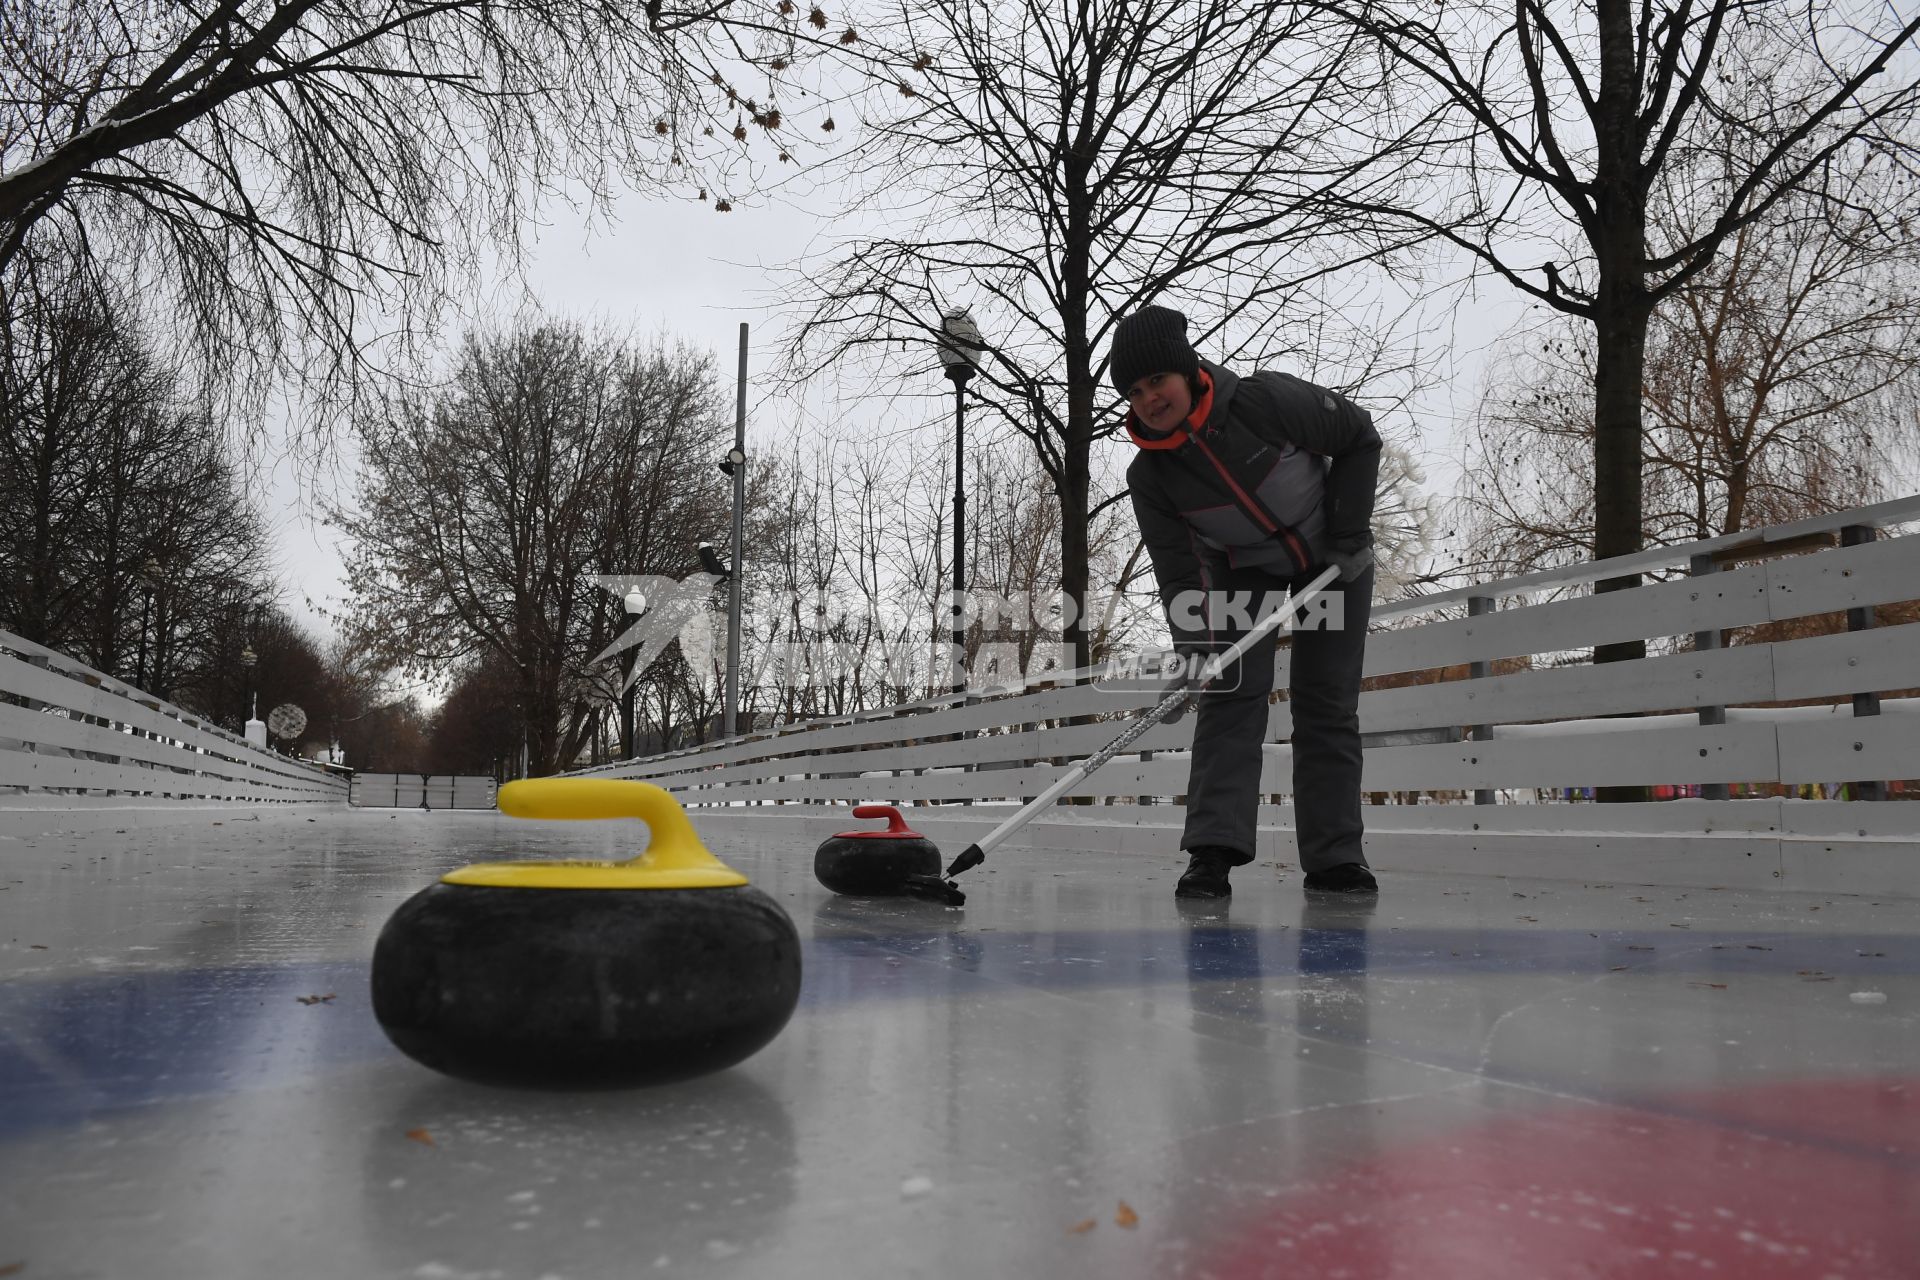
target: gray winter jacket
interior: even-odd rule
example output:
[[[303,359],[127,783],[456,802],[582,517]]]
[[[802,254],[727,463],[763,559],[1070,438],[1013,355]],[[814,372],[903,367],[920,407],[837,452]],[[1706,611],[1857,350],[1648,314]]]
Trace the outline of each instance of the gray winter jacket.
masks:
[[[1178,445],[1129,416],[1129,432],[1141,447],[1127,473],[1134,509],[1171,622],[1176,595],[1215,588],[1227,569],[1253,566],[1287,578],[1320,566],[1330,549],[1349,551],[1369,545],[1382,443],[1369,414],[1339,394],[1284,373],[1261,371],[1242,378],[1208,361],[1200,362],[1213,387],[1209,415],[1195,432],[1180,431]],[[1174,621],[1175,641],[1206,639],[1204,634],[1184,633]]]

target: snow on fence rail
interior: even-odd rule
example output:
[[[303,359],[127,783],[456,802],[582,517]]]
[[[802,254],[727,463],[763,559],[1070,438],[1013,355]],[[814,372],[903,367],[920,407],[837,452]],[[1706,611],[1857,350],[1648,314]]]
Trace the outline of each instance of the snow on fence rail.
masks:
[[[1920,597],[1920,539],[1902,528],[1920,520],[1920,496],[1799,522],[1377,606],[1360,709],[1370,832],[1403,831],[1430,845],[1432,832],[1574,831],[1602,845],[1649,831],[1900,842],[1920,869],[1920,806],[1844,804],[1854,819],[1727,799],[1730,785],[1749,795],[1802,784],[1848,784],[1846,795],[1885,799],[1889,780],[1920,780],[1920,698],[1881,697],[1920,689],[1920,624],[1907,621]],[[963,821],[964,805],[1015,803],[1041,792],[1069,763],[1113,738],[1121,716],[1153,701],[1157,685],[1098,683],[1086,671],[1057,673],[1047,687],[973,698],[949,697],[798,724],[581,772],[652,779],[692,806],[722,806],[735,816],[839,812],[860,800],[922,805],[915,822]],[[1115,829],[1178,826],[1194,717],[1149,732],[1080,789],[1081,804],[1062,803],[1053,820],[1082,829],[1075,838],[1127,842]],[[1678,786],[1699,796],[1676,805],[1498,804],[1599,786]],[[1273,702],[1262,789],[1276,806],[1262,826],[1290,827],[1283,799],[1292,790],[1288,704]],[[1649,657],[1603,665],[1588,660],[1594,644],[1647,640]],[[1678,570],[1687,575],[1602,594],[1591,589],[1600,580]],[[1848,630],[1822,633],[1809,619],[1845,611]],[[1439,794],[1477,803],[1435,806]],[[1286,649],[1281,648],[1278,687],[1285,689]]]
[[[347,780],[318,766],[256,748],[245,739],[57,652],[0,630],[0,799],[42,792],[83,801],[105,797],[136,797],[157,801],[189,800],[254,802],[345,801]]]

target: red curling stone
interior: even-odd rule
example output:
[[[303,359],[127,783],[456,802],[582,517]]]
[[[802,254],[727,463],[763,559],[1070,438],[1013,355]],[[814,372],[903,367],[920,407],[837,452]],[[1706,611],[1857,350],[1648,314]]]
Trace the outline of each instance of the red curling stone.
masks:
[[[888,827],[844,832],[829,837],[816,850],[814,869],[819,882],[834,893],[852,896],[890,896],[906,894],[909,876],[940,876],[942,863],[938,848],[926,837],[910,829],[894,805],[871,804],[854,807],[853,816],[860,819],[887,818]]]

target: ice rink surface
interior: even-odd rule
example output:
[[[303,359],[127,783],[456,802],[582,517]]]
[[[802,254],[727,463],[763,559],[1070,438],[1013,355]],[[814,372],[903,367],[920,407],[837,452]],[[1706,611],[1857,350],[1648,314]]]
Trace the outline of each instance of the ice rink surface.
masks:
[[[367,964],[379,926],[403,899],[460,863],[499,856],[629,856],[639,824],[521,823],[492,814],[349,811],[148,818],[133,810],[107,825],[0,841],[0,1274],[30,1280],[225,1280],[699,1277],[1571,1277],[1920,1277],[1920,903],[1891,900],[1411,874],[1384,875],[1379,905],[1303,902],[1298,872],[1266,862],[1238,870],[1231,903],[1194,910],[1170,896],[1182,859],[1003,851],[966,877],[966,907],[835,899],[811,877],[812,844],[736,838],[696,817],[711,847],[789,909],[806,941],[802,1003],[780,1038],[736,1069],[683,1084],[621,1094],[547,1095],[485,1089],[440,1078],[390,1048],[369,1010]]]

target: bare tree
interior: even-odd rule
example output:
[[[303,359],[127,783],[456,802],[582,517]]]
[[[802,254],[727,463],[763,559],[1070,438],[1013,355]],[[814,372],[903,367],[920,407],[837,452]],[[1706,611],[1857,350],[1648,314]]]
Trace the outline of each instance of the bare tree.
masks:
[[[265,529],[227,452],[223,432],[203,409],[184,402],[176,372],[140,323],[140,314],[125,295],[82,271],[25,275],[0,294],[0,570],[0,625],[166,696],[200,659],[210,603],[220,589],[240,585],[264,592],[267,574]]]
[[[631,6],[580,0],[458,0],[396,5],[363,0],[192,0],[160,6],[131,0],[28,0],[0,8],[0,275],[63,252],[134,277],[167,301],[179,327],[197,346],[208,385],[235,392],[266,385],[263,373],[353,374],[375,344],[421,332],[456,282],[494,249],[511,261],[533,202],[565,187],[600,198],[616,177],[647,189],[697,192],[724,210],[727,190],[756,183],[748,123],[785,157],[808,141],[776,100],[828,18],[820,9],[734,0],[652,0]]]
[[[1914,461],[1920,431],[1920,251],[1911,238],[1887,240],[1876,225],[1897,203],[1881,171],[1832,175],[1824,193],[1792,193],[1767,218],[1733,232],[1720,256],[1656,309],[1648,326],[1643,391],[1646,414],[1642,538],[1651,545],[1670,545],[1838,510],[1891,495]],[[1466,567],[1505,575],[1595,557],[1598,538],[1592,457],[1595,431],[1590,394],[1597,356],[1589,328],[1569,322],[1529,335],[1529,351],[1511,353],[1482,409],[1462,494]],[[1891,214],[1894,228],[1913,227],[1912,212]]]
[[[505,766],[517,758],[521,742],[521,726],[511,710],[516,672],[495,653],[479,655],[456,676],[446,698],[433,713],[428,740],[428,767],[435,773],[493,776],[505,780]]]
[[[928,485],[947,483],[912,442],[882,439],[845,445],[831,456],[833,478],[828,516],[833,523],[832,547],[839,566],[838,580],[843,586],[839,615],[834,621],[836,644],[861,655],[853,693],[862,709],[924,697],[933,690],[925,630],[936,590],[926,580],[927,549],[917,543],[917,513]]]
[[[936,0],[897,7],[864,28],[853,52],[873,86],[854,163],[870,191],[864,210],[904,213],[920,224],[904,234],[859,242],[827,263],[805,266],[791,296],[808,313],[788,353],[796,378],[865,357],[874,381],[908,377],[929,389],[940,384],[929,366],[945,309],[970,304],[989,339],[975,391],[1000,430],[1025,437],[1058,499],[1061,586],[1081,606],[1088,600],[1089,531],[1118,494],[1096,492],[1095,445],[1118,426],[1101,374],[1111,322],[1147,301],[1193,299],[1199,348],[1224,360],[1268,360],[1324,342],[1309,372],[1321,380],[1347,384],[1380,372],[1379,327],[1354,314],[1352,331],[1333,323],[1352,284],[1342,271],[1393,246],[1366,217],[1302,216],[1316,194],[1332,184],[1385,196],[1394,183],[1393,155],[1423,131],[1416,121],[1400,139],[1375,139],[1362,160],[1329,162],[1323,140],[1376,109],[1376,95],[1392,91],[1358,41],[1294,5],[1216,0],[1055,7],[1030,0],[1000,7]],[[1078,611],[1067,634],[1076,666],[1089,661],[1092,640]]]
[[[1410,595],[1437,580],[1433,558],[1439,532],[1440,506],[1426,490],[1426,473],[1406,448],[1390,442],[1383,448],[1373,522],[1375,538],[1376,592],[1383,598]]]
[[[253,642],[257,657],[254,684],[261,719],[267,722],[270,748],[303,755],[328,745],[327,726],[337,715],[334,703],[337,693],[321,642],[277,606],[267,612]],[[306,725],[299,734],[284,738],[273,729],[272,710],[286,704],[298,707],[306,717]]]
[[[767,487],[755,503],[747,544],[743,650],[743,711],[781,721],[851,713],[944,693],[951,684],[949,612],[952,476],[946,442],[911,435],[853,442],[796,432],[785,453],[755,469]],[[974,607],[966,628],[964,658],[970,679],[991,659],[993,684],[1027,672],[1037,660],[1057,665],[1061,625],[1046,612],[1057,598],[1058,505],[1023,441],[982,442],[970,468],[969,595]],[[1097,566],[1110,567],[1123,543],[1124,513],[1108,510],[1090,540]],[[681,713],[682,699],[666,700],[664,689],[655,693],[649,718]]]
[[[32,280],[34,288],[8,291],[0,301],[6,343],[0,349],[0,513],[0,542],[8,572],[0,576],[0,619],[11,630],[36,643],[65,648],[86,633],[102,594],[78,561],[96,530],[99,497],[95,460],[139,432],[146,409],[172,392],[165,372],[116,319],[106,299],[82,279],[67,274],[56,281]],[[111,632],[94,652],[78,656],[112,663],[116,646]]]
[[[384,662],[421,674],[448,673],[478,655],[492,654],[516,672],[515,693],[535,772],[548,772],[570,764],[589,742],[608,674],[590,662],[626,627],[619,603],[591,580],[599,573],[685,575],[696,569],[695,545],[725,526],[727,503],[711,461],[724,447],[725,415],[714,385],[711,356],[661,344],[645,352],[567,324],[543,324],[469,336],[442,385],[425,396],[400,390],[359,424],[365,462],[358,505],[331,517],[354,540],[351,631]]]
[[[171,699],[239,734],[254,715],[265,722],[274,707],[291,702],[307,714],[312,729],[302,739],[323,740],[340,713],[336,701],[342,691],[318,643],[273,602],[272,588],[264,583],[235,582],[199,602],[192,615],[191,641],[175,660]],[[301,743],[274,741],[270,731],[269,744],[294,751]]]
[[[357,718],[341,724],[338,741],[346,764],[359,772],[416,774],[428,772],[433,766],[430,741],[431,719],[418,697],[410,695],[371,706]]]
[[[169,458],[169,481],[152,492],[150,551],[140,570],[151,582],[153,640],[148,688],[159,697],[171,697],[177,682],[186,680],[231,633],[225,601],[238,594],[254,601],[271,597],[267,526],[228,457],[225,440],[209,437]]]
[[[1902,204],[1871,209],[1884,239],[1898,210],[1913,203],[1912,117],[1920,96],[1911,58],[1920,18],[1891,4],[1792,4],[1784,0],[1603,0],[1556,6],[1545,0],[1459,0],[1447,5],[1311,0],[1374,42],[1405,83],[1411,110],[1444,109],[1463,141],[1431,152],[1433,188],[1418,202],[1386,205],[1369,195],[1337,195],[1334,208],[1393,215],[1445,237],[1515,288],[1591,328],[1593,555],[1607,559],[1643,546],[1643,393],[1649,324],[1656,309],[1702,276],[1744,230],[1776,214],[1792,193],[1807,192],[1840,209],[1857,193],[1845,176],[1878,164],[1901,176]],[[1599,646],[1598,660],[1637,656],[1639,644]],[[1600,583],[1601,590],[1632,586],[1637,577]]]
[[[1920,223],[1905,193],[1879,168],[1831,175],[1821,196],[1792,195],[1764,222],[1747,225],[1731,236],[1718,262],[1655,314],[1649,332],[1645,394],[1649,469],[1642,521],[1648,538],[1661,544],[1702,538],[1837,510],[1894,494],[1912,470],[1920,437]]]

